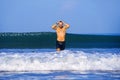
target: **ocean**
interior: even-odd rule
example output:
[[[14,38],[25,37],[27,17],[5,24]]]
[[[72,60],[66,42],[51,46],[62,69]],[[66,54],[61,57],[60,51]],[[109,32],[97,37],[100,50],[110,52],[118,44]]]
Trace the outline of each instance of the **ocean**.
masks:
[[[67,34],[66,39],[67,40],[66,45],[66,49],[62,51],[58,52],[55,49],[55,43],[56,37],[55,33],[48,33],[44,32],[42,33],[1,33],[0,36],[0,80],[120,80],[120,36],[118,35],[83,35],[71,34]]]
[[[0,33],[0,48],[14,48],[12,49],[17,48],[55,48],[56,40],[56,34],[52,32],[34,32],[18,33],[13,33],[7,32],[5,33]],[[120,35],[101,35],[79,34],[71,34],[67,33],[66,38],[66,47],[69,48],[120,48]]]

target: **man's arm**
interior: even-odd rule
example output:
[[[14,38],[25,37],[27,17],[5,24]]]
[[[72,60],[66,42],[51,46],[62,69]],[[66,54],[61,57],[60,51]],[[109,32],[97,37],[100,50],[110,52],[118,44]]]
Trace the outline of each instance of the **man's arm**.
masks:
[[[57,25],[55,23],[52,27],[52,29],[56,30],[57,29]]]
[[[65,23],[64,24],[66,29],[67,29],[71,26],[69,24]]]

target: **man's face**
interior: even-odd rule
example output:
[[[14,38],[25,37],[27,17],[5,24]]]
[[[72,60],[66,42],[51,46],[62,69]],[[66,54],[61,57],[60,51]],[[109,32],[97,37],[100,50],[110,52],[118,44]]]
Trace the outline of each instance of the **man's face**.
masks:
[[[61,29],[63,26],[63,22],[59,22],[58,25]]]

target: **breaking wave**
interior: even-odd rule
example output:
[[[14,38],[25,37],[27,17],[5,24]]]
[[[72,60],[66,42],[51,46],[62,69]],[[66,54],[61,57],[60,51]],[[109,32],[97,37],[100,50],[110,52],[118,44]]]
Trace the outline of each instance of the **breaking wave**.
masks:
[[[101,52],[97,52],[91,53],[83,51],[77,50],[79,51],[63,50],[65,51],[57,52],[25,52],[21,52],[23,53],[17,52],[1,52],[0,55],[0,71],[35,71],[52,70],[81,70],[85,71],[90,70],[120,70],[120,54],[108,53],[104,54]]]

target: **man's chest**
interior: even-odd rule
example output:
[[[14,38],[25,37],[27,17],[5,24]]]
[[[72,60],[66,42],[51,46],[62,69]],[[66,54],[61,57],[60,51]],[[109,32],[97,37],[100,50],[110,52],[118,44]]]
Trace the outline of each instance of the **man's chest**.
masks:
[[[65,28],[61,28],[63,29],[59,28],[55,31],[58,33],[65,33],[66,32]]]

